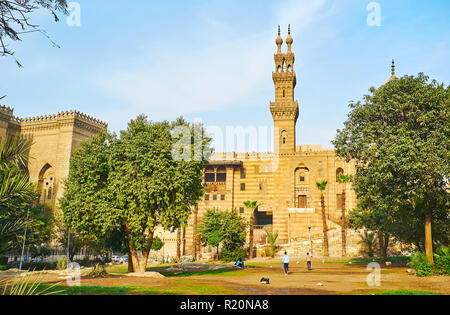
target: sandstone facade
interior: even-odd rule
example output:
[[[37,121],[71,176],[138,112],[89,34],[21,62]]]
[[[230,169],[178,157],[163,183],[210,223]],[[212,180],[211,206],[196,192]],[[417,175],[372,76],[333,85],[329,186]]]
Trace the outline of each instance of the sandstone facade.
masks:
[[[25,137],[32,139],[33,144],[29,153],[30,157],[28,165],[28,170],[31,182],[35,183],[37,190],[37,197],[40,203],[50,205],[56,208],[58,199],[62,197],[63,191],[63,182],[69,173],[69,168],[70,158],[72,154],[80,145],[84,141],[104,130],[107,130],[107,124],[89,116],[76,111],[68,111],[59,113],[55,115],[35,117],[31,118],[18,118],[13,115],[13,109],[1,105],[0,110],[0,137],[19,135]]]
[[[334,150],[322,150],[321,145],[303,145],[297,146],[295,136],[296,127],[299,116],[299,106],[293,93],[297,83],[294,67],[295,56],[292,50],[293,40],[289,32],[286,42],[288,47],[286,53],[282,52],[283,40],[280,35],[276,38],[277,52],[274,57],[275,71],[272,75],[275,87],[275,101],[270,103],[269,108],[274,120],[274,153],[256,154],[217,153],[213,155],[209,165],[205,171],[207,190],[205,199],[201,201],[191,218],[186,233],[186,253],[194,253],[201,248],[194,234],[195,227],[208,209],[217,208],[225,210],[236,209],[248,220],[254,215],[255,231],[254,236],[256,244],[265,242],[263,229],[268,228],[279,233],[278,244],[289,244],[305,238],[310,234],[315,235],[323,234],[321,194],[317,187],[316,182],[328,181],[328,186],[324,194],[328,227],[332,230],[340,230],[342,223],[342,193],[346,193],[345,206],[347,212],[356,206],[356,198],[350,184],[338,184],[337,179],[338,174],[354,175],[356,167],[354,162],[348,163],[337,157]],[[258,201],[260,207],[253,213],[244,207],[244,201]],[[340,255],[341,250],[334,249],[334,243],[331,243],[330,253]]]

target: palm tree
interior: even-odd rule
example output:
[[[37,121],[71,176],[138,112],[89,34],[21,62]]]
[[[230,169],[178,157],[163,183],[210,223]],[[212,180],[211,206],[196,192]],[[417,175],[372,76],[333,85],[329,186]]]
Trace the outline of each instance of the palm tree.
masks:
[[[350,182],[351,178],[347,175],[339,174],[337,178],[338,182],[338,183],[343,184],[342,199],[342,215],[341,222],[342,232],[342,256],[345,257],[347,256],[346,247],[346,231],[347,227],[346,212],[346,184]]]
[[[10,250],[11,244],[15,239],[17,235],[18,234],[22,232],[24,228],[24,223],[20,221],[13,221],[11,222],[0,222],[0,256],[6,253]]]
[[[11,213],[14,209],[21,208],[25,205],[30,204],[34,198],[34,186],[29,182],[29,178],[26,171],[26,167],[28,163],[29,156],[28,156],[32,143],[31,139],[25,139],[19,136],[17,136],[10,138],[0,138],[0,209],[2,208]]]
[[[326,214],[325,202],[324,191],[325,191],[328,184],[327,180],[326,181],[320,182],[316,183],[316,184],[318,188],[321,193],[321,197],[322,215],[323,226],[324,252],[324,256],[327,257],[329,256],[328,237],[327,233],[328,233],[327,219]]]
[[[258,207],[259,206],[257,201],[247,201],[245,202],[244,203],[245,207],[251,210],[250,218],[249,237],[249,257],[252,258],[253,258],[254,240],[253,234],[254,230],[254,213],[255,211]]]
[[[278,231],[273,232],[266,228],[265,231],[267,235],[269,243],[270,243],[271,251],[271,257],[274,258],[276,251],[276,242],[278,238],[279,234]]]

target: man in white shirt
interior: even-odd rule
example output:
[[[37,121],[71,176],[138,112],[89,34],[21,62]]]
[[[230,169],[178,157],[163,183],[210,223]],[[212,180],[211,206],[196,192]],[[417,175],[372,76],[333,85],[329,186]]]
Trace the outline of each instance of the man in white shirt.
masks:
[[[285,273],[286,277],[289,273],[289,267],[290,259],[286,251],[285,254],[283,258],[283,266]]]

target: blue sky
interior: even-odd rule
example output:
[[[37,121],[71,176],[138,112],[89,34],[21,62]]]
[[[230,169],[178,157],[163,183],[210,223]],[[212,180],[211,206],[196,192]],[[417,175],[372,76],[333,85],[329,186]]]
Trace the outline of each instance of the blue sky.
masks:
[[[296,57],[295,69],[298,81],[296,96],[300,105],[300,116],[297,127],[297,144],[321,144],[326,148],[332,148],[331,141],[347,117],[349,100],[360,100],[370,87],[382,85],[389,77],[392,57],[396,60],[398,77],[423,72],[440,82],[450,84],[450,2],[446,0],[380,0],[381,26],[370,27],[367,22],[369,0],[276,0],[221,0],[150,1],[138,0],[123,1],[81,0],[81,27],[68,27],[65,18],[55,24],[47,13],[39,12],[32,20],[40,25],[61,48],[56,48],[44,37],[38,34],[27,34],[22,42],[11,44],[24,68],[19,69],[12,58],[0,57],[0,95],[8,95],[2,102],[15,109],[15,115],[22,117],[55,113],[59,111],[75,109],[108,122],[112,131],[124,130],[128,121],[143,112],[153,120],[174,119],[181,115],[190,120],[201,118],[206,125],[220,126],[273,126],[268,103],[275,98],[271,74],[274,69],[273,55],[276,51],[275,41],[277,25],[281,24],[283,37],[287,36],[287,25],[291,23]]]

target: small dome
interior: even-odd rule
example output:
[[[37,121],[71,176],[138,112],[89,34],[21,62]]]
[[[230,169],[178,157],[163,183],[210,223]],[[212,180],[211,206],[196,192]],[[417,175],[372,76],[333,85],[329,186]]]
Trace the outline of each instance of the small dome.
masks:
[[[286,42],[288,45],[292,45],[293,43],[293,39],[291,35],[289,34],[286,40]]]
[[[278,45],[282,45],[283,44],[283,40],[281,36],[278,36],[276,40],[276,44]]]

